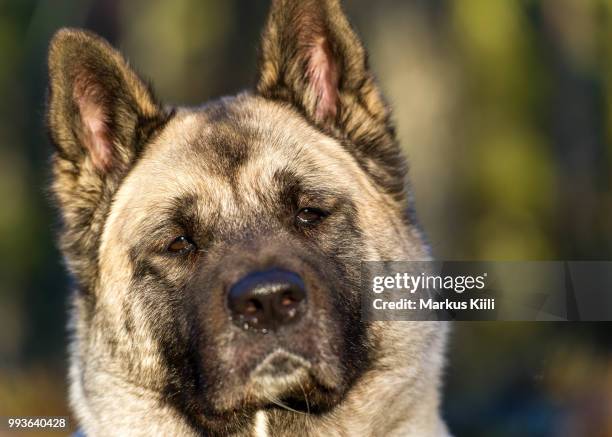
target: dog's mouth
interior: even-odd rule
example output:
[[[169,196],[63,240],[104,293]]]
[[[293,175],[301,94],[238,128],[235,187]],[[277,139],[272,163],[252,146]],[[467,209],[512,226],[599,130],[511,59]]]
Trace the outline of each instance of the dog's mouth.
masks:
[[[249,373],[239,386],[234,386],[227,392],[223,392],[221,398],[234,401],[222,406],[218,413],[242,410],[277,409],[283,409],[302,413],[319,413],[327,411],[338,403],[342,396],[342,391],[337,383],[337,376],[316,361],[311,360],[295,352],[282,348],[278,348],[266,355]]]
[[[250,379],[263,386],[271,387],[275,385],[280,381],[285,381],[284,384],[291,384],[293,380],[298,380],[302,378],[302,374],[308,371],[312,366],[309,361],[295,354],[282,349],[278,349],[271,353],[251,372]]]
[[[335,388],[331,380],[315,365],[310,361],[296,354],[283,349],[277,349],[271,353],[250,373],[248,386],[249,396],[255,403],[264,408],[279,408],[309,412],[311,408],[319,410],[323,406],[321,400],[325,398],[324,406],[329,406]]]
[[[227,424],[230,423],[238,429],[243,426],[250,426],[254,416],[258,411],[266,411],[272,414],[289,414],[318,415],[330,412],[341,402],[346,392],[345,387],[337,380],[329,379],[335,376],[314,358],[283,348],[277,348],[266,355],[247,374],[235,379],[231,376],[240,371],[236,368],[227,372],[226,383],[214,398],[199,396],[200,403],[194,406],[193,420],[211,429],[218,429],[220,435],[227,435],[228,431]],[[232,384],[226,384],[233,379]],[[216,402],[211,404],[211,399]]]

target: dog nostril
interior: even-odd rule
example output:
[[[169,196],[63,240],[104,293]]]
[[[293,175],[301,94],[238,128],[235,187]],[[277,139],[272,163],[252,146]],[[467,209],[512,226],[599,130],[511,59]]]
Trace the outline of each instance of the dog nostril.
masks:
[[[233,321],[238,325],[246,329],[254,328],[263,330],[276,329],[298,320],[304,310],[306,295],[306,291],[301,277],[295,273],[278,269],[268,270],[269,271],[251,273],[240,280],[230,288],[228,295],[228,305]]]
[[[245,314],[250,315],[254,315],[263,309],[261,302],[257,301],[258,300],[250,299],[246,304],[244,311]]]
[[[284,307],[289,307],[295,304],[297,302],[296,301],[293,295],[289,292],[284,292],[280,303]]]
[[[277,301],[279,305],[279,310],[290,314],[290,311],[295,309],[305,297],[304,293],[300,290],[292,287],[282,292],[279,297]]]

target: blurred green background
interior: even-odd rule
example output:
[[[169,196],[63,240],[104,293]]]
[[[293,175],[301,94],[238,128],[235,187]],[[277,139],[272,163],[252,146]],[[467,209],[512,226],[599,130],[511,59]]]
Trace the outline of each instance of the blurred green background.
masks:
[[[390,102],[394,105],[399,135],[409,157],[418,213],[437,258],[461,260],[611,260],[612,252],[612,0],[448,0],[382,1],[348,0],[344,6],[370,51],[371,63]],[[50,149],[43,123],[46,80],[46,48],[53,31],[63,26],[86,27],[102,35],[124,51],[134,66],[154,83],[160,97],[168,103],[197,104],[253,84],[258,36],[268,7],[267,1],[241,0],[79,0],[0,0],[0,335],[0,415],[65,415],[65,341],[66,297],[70,284],[53,241],[58,221],[47,194]],[[456,323],[449,353],[444,414],[456,436],[612,436],[612,325],[601,323]]]

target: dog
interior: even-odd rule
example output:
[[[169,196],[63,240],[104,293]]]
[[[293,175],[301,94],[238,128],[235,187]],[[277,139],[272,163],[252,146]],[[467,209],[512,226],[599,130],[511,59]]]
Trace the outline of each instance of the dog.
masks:
[[[260,436],[443,436],[449,433],[439,412],[441,376],[448,327],[441,322],[363,322],[360,304],[360,270],[362,260],[429,260],[431,255],[412,213],[406,163],[396,138],[389,109],[368,66],[366,52],[336,0],[273,0],[262,38],[255,88],[193,108],[163,106],[121,55],[103,39],[84,30],[60,29],[50,43],[47,123],[55,152],[52,159],[52,191],[62,218],[59,244],[76,287],[71,297],[69,362],[70,404],[83,435]]]

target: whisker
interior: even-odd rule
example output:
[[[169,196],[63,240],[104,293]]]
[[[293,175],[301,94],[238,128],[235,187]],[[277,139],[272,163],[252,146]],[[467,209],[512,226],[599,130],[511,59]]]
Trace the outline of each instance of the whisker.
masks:
[[[305,415],[307,414],[301,411],[297,410],[296,410],[286,405],[279,400],[268,396],[264,394],[264,397],[270,402],[275,405],[288,411],[294,412],[299,414],[303,414]]]
[[[310,414],[310,408],[307,394],[304,388],[304,387],[300,381],[298,381],[301,389],[304,396],[304,400],[306,404],[307,412],[307,414]]]

